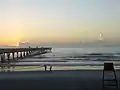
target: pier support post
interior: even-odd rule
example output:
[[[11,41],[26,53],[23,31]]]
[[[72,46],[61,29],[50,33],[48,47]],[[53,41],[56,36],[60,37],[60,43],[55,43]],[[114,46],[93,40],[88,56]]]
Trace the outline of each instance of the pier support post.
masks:
[[[25,56],[27,56],[27,51],[25,51]]]
[[[30,55],[29,54],[29,51],[26,51],[26,56]]]
[[[29,55],[31,55],[31,49],[29,52]]]
[[[5,60],[5,54],[3,52],[1,55],[1,70],[4,71],[5,71],[5,64],[4,66]]]
[[[9,63],[10,61],[10,53],[7,53],[7,59]]]
[[[19,55],[19,52],[15,52],[17,53],[17,60],[19,58],[18,53]]]
[[[24,58],[26,56],[25,52],[24,50],[23,54]]]
[[[21,51],[20,54],[20,58],[23,58],[22,53]]]
[[[30,51],[28,51],[28,52],[30,56]]]
[[[15,52],[12,52],[13,61],[15,58],[14,55],[15,57]]]

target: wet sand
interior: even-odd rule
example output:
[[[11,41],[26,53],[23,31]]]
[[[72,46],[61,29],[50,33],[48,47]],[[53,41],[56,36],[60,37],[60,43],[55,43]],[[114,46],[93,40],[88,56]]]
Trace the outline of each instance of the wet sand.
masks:
[[[48,72],[50,71],[44,72],[46,71],[37,71],[31,72],[33,71],[21,72],[1,72],[0,75],[0,86],[1,90],[101,90],[102,86],[102,70],[63,70],[65,71],[55,70],[57,71]],[[118,82],[120,87],[120,70],[116,71]],[[116,90],[114,89],[104,89],[107,90]]]

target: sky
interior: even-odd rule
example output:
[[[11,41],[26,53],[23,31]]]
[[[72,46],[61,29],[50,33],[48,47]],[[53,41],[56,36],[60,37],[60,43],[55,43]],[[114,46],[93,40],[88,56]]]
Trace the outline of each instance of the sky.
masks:
[[[41,43],[67,43],[86,42],[91,42],[89,41],[99,40],[114,41],[118,42],[120,37],[120,8],[120,0],[0,0],[0,45],[18,45],[19,42],[27,42],[40,44]]]

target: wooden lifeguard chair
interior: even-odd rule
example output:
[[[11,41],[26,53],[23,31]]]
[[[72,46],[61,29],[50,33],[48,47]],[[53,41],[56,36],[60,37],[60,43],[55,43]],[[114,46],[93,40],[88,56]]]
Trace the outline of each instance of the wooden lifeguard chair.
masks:
[[[118,90],[118,84],[116,74],[114,67],[114,64],[112,63],[104,63],[103,77],[102,83],[103,85],[102,86],[102,90],[106,90],[104,89],[109,88],[108,90],[112,88],[114,88],[114,90]]]

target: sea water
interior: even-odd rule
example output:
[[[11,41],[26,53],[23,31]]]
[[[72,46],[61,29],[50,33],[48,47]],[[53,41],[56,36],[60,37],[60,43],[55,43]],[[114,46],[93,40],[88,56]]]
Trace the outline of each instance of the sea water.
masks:
[[[97,66],[103,66],[104,62],[113,62],[115,65],[116,66],[119,68],[120,68],[120,47],[86,47],[84,48],[52,48],[52,52],[50,53],[45,54],[41,55],[38,55],[32,58],[28,58],[28,60],[34,60],[38,59],[43,61],[42,62],[46,61],[46,60],[51,63],[53,61],[58,63],[60,63],[56,61],[60,60],[58,61],[64,61],[74,63],[80,63],[80,65],[82,69],[86,68],[86,67],[90,69],[91,68],[94,66],[94,68],[101,68]],[[75,67],[66,67],[62,69],[71,69],[75,68],[76,69]],[[57,68],[59,67],[55,67],[52,69],[61,69],[61,67]],[[30,70],[32,70],[34,69],[30,67]]]

